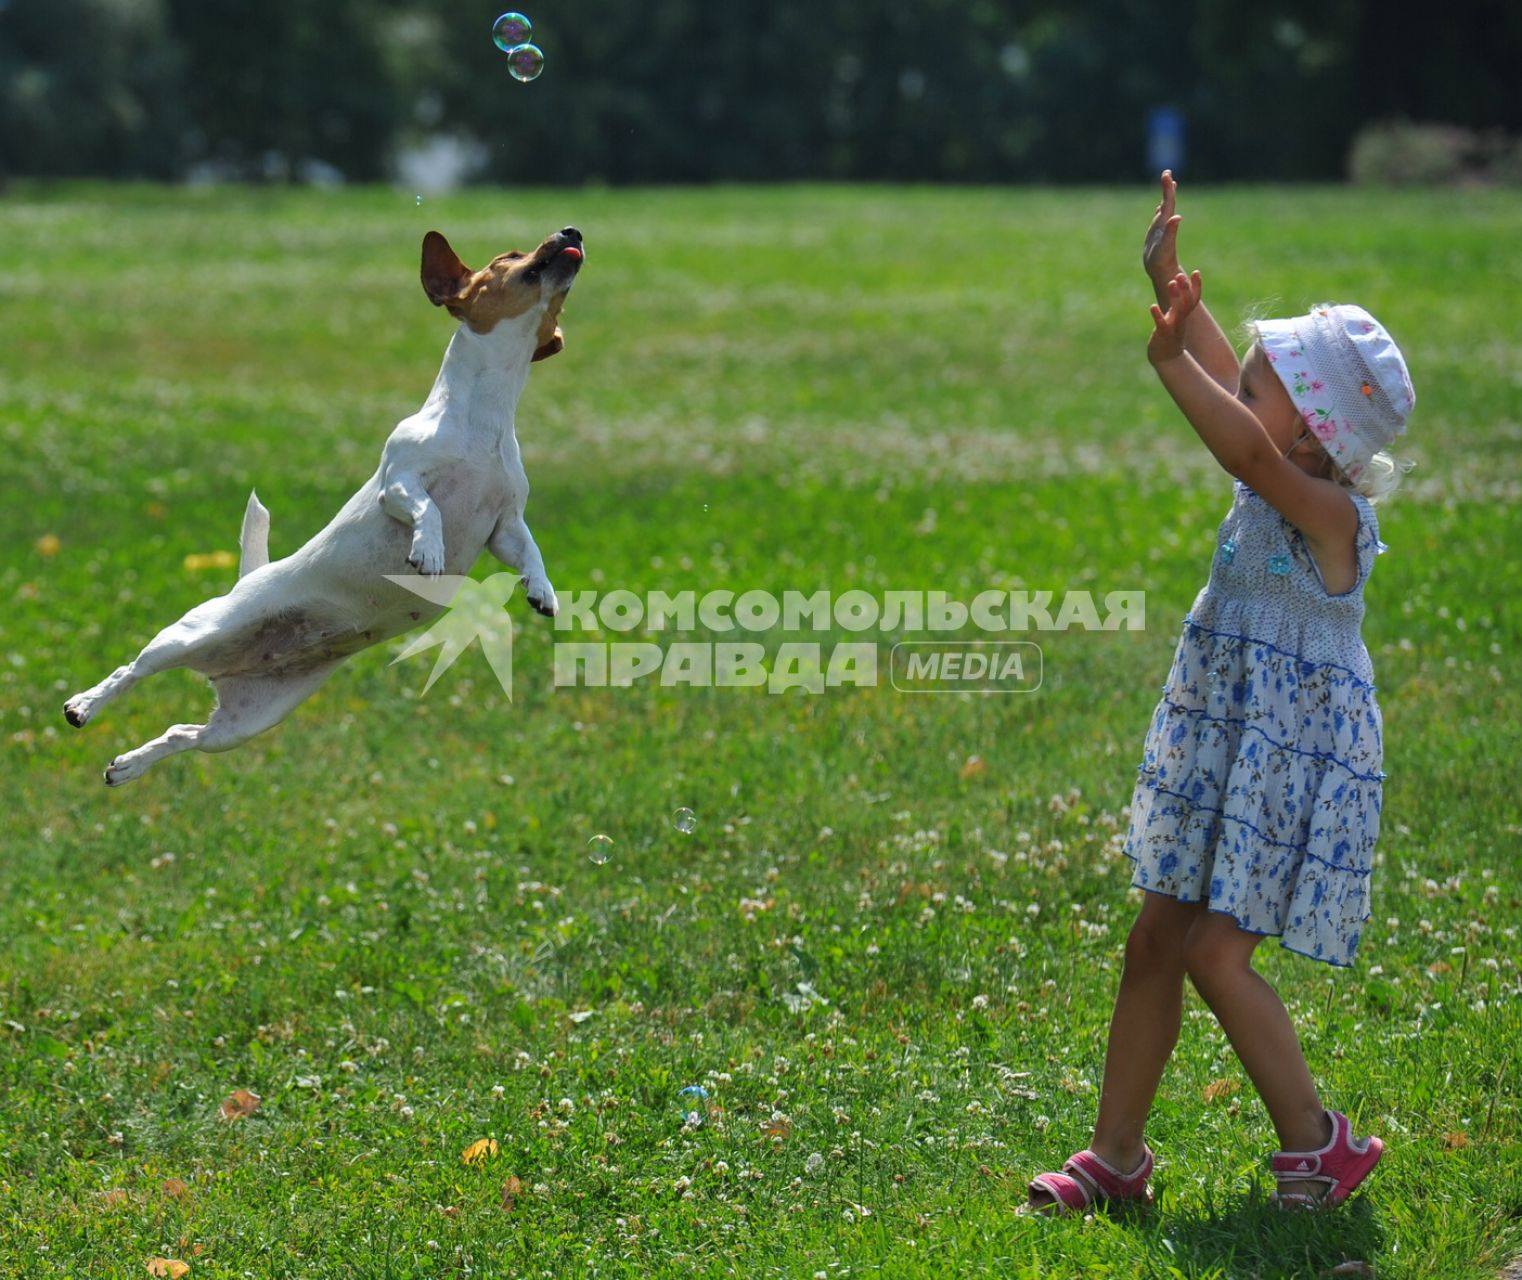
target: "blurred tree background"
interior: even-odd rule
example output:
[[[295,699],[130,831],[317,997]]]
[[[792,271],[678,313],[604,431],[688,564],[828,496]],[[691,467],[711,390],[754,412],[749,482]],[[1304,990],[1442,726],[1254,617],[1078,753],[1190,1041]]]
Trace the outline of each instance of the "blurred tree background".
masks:
[[[1326,180],[1346,177],[1357,139],[1372,127],[1406,122],[1444,127],[1363,150],[1377,177],[1441,179],[1477,169],[1515,177],[1522,106],[1514,70],[1522,50],[1522,7],[1513,0],[1453,0],[1437,9],[1358,0],[1282,0],[1271,7],[1206,0],[922,0],[917,4],[870,4],[857,0],[562,0],[522,2],[546,56],[546,74],[528,86],[513,81],[489,31],[503,0],[0,0],[0,173],[52,176],[364,181],[411,176],[534,184],[783,180],[1113,182],[1149,174],[1148,115],[1166,103],[1179,111],[1188,137],[1184,172],[1216,180]]]

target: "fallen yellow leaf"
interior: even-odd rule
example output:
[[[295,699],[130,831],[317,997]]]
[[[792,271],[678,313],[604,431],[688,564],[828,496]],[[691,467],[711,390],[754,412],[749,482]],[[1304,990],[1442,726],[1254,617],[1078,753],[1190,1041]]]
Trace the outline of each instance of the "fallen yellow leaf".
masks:
[[[1468,1136],[1460,1132],[1450,1132],[1445,1134],[1443,1144],[1446,1150],[1456,1150],[1469,1146]]]
[[[149,1275],[167,1280],[175,1280],[186,1275],[190,1270],[189,1264],[179,1260],[156,1257],[147,1261],[146,1268]]]
[[[177,1177],[170,1177],[163,1182],[162,1189],[164,1193],[176,1199],[187,1199],[191,1191],[189,1185]]]
[[[959,777],[964,781],[981,775],[986,772],[987,765],[979,755],[971,755],[966,761],[959,771]]]
[[[479,1166],[484,1164],[488,1158],[497,1154],[499,1149],[498,1144],[494,1139],[484,1138],[469,1145],[461,1154],[462,1164]]]
[[[519,1177],[515,1175],[508,1177],[502,1185],[500,1206],[503,1212],[512,1212],[515,1207],[517,1197],[521,1194],[522,1183]]]
[[[222,569],[235,567],[238,563],[238,556],[233,551],[220,549],[210,552],[189,554],[184,557],[183,566],[187,571],[198,571],[208,569]]]
[[[240,1087],[220,1103],[220,1111],[222,1118],[229,1120],[240,1119],[251,1115],[259,1108],[261,1101],[260,1096]]]
[[[53,557],[61,550],[61,541],[55,534],[49,533],[43,535],[36,539],[34,547],[38,554],[44,557]]]
[[[1207,1103],[1212,1103],[1221,1098],[1230,1096],[1238,1091],[1240,1086],[1238,1081],[1227,1079],[1217,1079],[1206,1085],[1202,1091],[1203,1100]]]

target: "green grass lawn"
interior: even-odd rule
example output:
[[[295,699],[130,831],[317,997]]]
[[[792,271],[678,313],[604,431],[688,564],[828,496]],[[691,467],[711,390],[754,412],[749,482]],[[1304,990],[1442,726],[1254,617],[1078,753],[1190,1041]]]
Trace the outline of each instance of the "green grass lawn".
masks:
[[[1522,1024],[1518,647],[1522,642],[1522,262],[1518,194],[1182,189],[1183,246],[1221,320],[1358,300],[1389,324],[1410,356],[1420,401],[1405,451],[1420,464],[1386,509],[1365,634],[1380,679],[1389,773],[1373,912],[1356,969],[1336,971],[1265,945],[1260,964],[1293,1010],[1324,1097],[1390,1144],[1378,1173],[1342,1212],[1284,1220],[1265,1204],[1273,1131],[1217,1027],[1195,997],[1148,1136],[1160,1155],[1155,1213],[1052,1222],[1016,1216],[1026,1179],[1088,1141],[1122,942],[1136,903],[1119,845],[1144,728],[1231,494],[1149,371],[1139,244],[1156,196],[1132,191],[837,189],[480,192],[416,202],[412,194],[15,187],[0,201],[1,725],[6,756],[0,890],[0,1276],[141,1277],[151,1258],[184,1260],[195,1277],[1315,1277],[1360,1260],[1382,1277],[1489,1278],[1522,1249]],[[58,709],[231,576],[185,557],[234,547],[249,488],[271,508],[276,557],[310,537],[369,473],[390,426],[422,402],[451,327],[416,284],[421,234],[437,226],[472,265],[571,222],[586,232],[589,261],[565,311],[566,353],[537,367],[518,414],[536,534],[558,591],[817,591],[1146,590],[1146,630],[1038,632],[1045,683],[1032,695],[923,697],[875,689],[551,688],[554,630],[517,599],[513,701],[473,650],[421,697],[428,658],[390,665],[402,642],[356,657],[281,727],[227,756],[178,756],[119,792],[99,781],[110,757],[210,708],[210,690],[186,672],[157,676],[74,732]],[[242,1088],[262,1099],[253,1115],[224,1121],[219,1104]],[[709,1091],[702,1124],[684,1124],[681,1089]],[[604,866],[585,852],[596,832],[616,842]]]

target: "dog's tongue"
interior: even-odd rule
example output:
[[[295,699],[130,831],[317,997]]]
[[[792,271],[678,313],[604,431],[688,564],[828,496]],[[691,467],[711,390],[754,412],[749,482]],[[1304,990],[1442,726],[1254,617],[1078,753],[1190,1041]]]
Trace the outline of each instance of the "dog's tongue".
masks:
[[[573,246],[568,246],[561,250],[562,254],[570,256],[575,260],[580,261],[584,259],[584,255],[582,250]]]

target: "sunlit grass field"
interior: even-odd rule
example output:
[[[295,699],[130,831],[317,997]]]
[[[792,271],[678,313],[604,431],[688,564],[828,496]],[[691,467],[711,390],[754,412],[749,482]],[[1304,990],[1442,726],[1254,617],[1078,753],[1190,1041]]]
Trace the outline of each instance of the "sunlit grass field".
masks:
[[[1390,1145],[1379,1171],[1343,1211],[1285,1220],[1265,1204],[1273,1130],[1204,1005],[1194,996],[1149,1137],[1159,1156],[1154,1213],[1049,1222],[1016,1215],[1027,1178],[1087,1143],[1132,895],[1119,845],[1144,728],[1231,492],[1149,372],[1140,241],[1156,197],[1141,185],[1113,191],[786,188],[653,191],[310,192],[13,186],[0,201],[0,596],[3,851],[0,855],[0,1276],[142,1277],[150,1265],[195,1277],[1314,1277],[1491,1278],[1522,1249],[1521,695],[1522,279],[1518,194],[1180,189],[1184,253],[1223,322],[1347,299],[1380,314],[1408,351],[1420,399],[1404,451],[1419,464],[1386,508],[1366,627],[1387,727],[1385,822],[1371,918],[1356,969],[1334,970],[1264,945],[1260,964],[1297,1016],[1323,1096]],[[232,551],[250,488],[271,508],[276,557],[310,537],[369,473],[391,425],[422,403],[452,326],[417,286],[419,240],[436,226],[472,266],[570,222],[584,230],[589,259],[564,313],[565,354],[536,366],[517,421],[533,491],[528,516],[559,592],[802,591],[1146,591],[1145,630],[1012,633],[1043,646],[1042,688],[1019,696],[911,696],[889,686],[888,649],[910,632],[876,633],[885,678],[868,688],[551,687],[555,640],[695,641],[731,635],[558,634],[516,597],[513,700],[472,650],[423,697],[429,657],[390,665],[402,642],[355,657],[282,726],[230,755],[181,755],[117,792],[99,778],[112,756],[210,709],[210,689],[186,672],[156,676],[75,732],[59,708],[234,574],[205,553]],[[615,842],[603,866],[586,855],[597,833]]]

